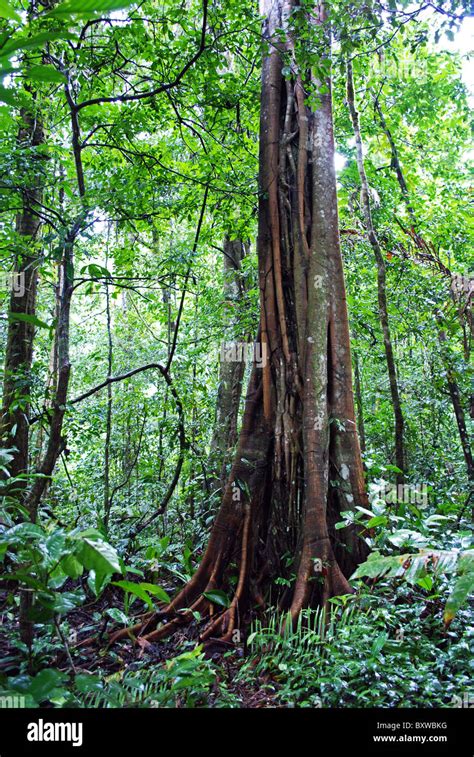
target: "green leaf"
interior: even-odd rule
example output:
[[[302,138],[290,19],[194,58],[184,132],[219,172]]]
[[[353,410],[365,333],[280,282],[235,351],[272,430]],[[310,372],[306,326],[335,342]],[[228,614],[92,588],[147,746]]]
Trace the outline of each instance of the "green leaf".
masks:
[[[47,65],[36,65],[25,70],[25,75],[28,79],[32,79],[36,81],[52,82],[57,83],[64,83],[66,79],[64,75],[51,66]]]
[[[456,580],[447,601],[444,612],[444,621],[445,627],[448,627],[454,618],[457,612],[467,599],[469,595],[474,592],[474,572],[469,572],[459,576]]]
[[[79,590],[68,592],[57,593],[51,608],[54,612],[60,615],[63,615],[75,609],[83,603],[85,599],[85,595],[81,588]]]
[[[389,635],[385,632],[382,632],[374,641],[372,645],[371,652],[373,656],[377,656],[382,649],[386,642]]]
[[[117,586],[141,599],[144,602],[153,610],[153,604],[150,596],[148,592],[139,584],[130,581],[122,580],[124,581],[113,582],[113,585]]]
[[[63,530],[55,530],[45,539],[45,545],[48,561],[48,565],[55,565],[59,559],[67,553],[66,540]]]
[[[109,608],[106,613],[111,619],[118,623],[122,624],[126,627],[129,623],[129,620],[125,613],[120,610],[121,609],[115,608]]]
[[[165,590],[161,587],[150,583],[142,582],[139,584],[143,588],[150,594],[154,595],[159,599],[167,603],[169,603],[171,600],[169,596]]]
[[[364,577],[375,578],[381,577],[386,574],[392,575],[402,575],[404,570],[403,563],[410,555],[403,555],[395,557],[383,557],[378,553],[373,553],[366,562],[360,565],[352,576],[352,579],[360,578]]]
[[[109,575],[116,572],[121,574],[121,571],[118,554],[112,546],[101,539],[81,538],[77,551],[78,556],[87,570],[94,570],[98,575],[102,576]]]
[[[430,592],[433,586],[433,580],[431,576],[427,575],[417,580],[417,585],[424,589]]]
[[[5,44],[0,50],[1,57],[9,56],[14,52],[19,50],[30,49],[41,47],[46,43],[58,39],[76,39],[77,36],[67,31],[62,31],[60,32],[42,32],[30,37],[16,38]]]
[[[388,537],[390,542],[399,547],[406,545],[424,546],[428,541],[428,539],[418,532],[408,529],[399,529],[390,536]]]
[[[94,278],[111,278],[111,274],[108,269],[100,265],[96,264],[89,264],[86,268],[90,276]]]
[[[73,579],[79,578],[82,574],[84,568],[82,564],[75,555],[71,554],[63,558],[61,562],[61,566],[66,575]]]
[[[48,700],[55,695],[57,687],[65,682],[67,675],[55,669],[45,669],[38,673],[30,684],[28,694],[29,692],[38,703]]]
[[[109,573],[105,574],[105,573],[96,572],[95,570],[90,570],[89,575],[87,581],[89,587],[93,594],[97,597],[99,596],[107,584],[110,580],[111,574]]]
[[[468,573],[474,572],[474,549],[473,549],[462,552],[459,558],[457,569],[459,574]]]
[[[372,528],[381,525],[386,525],[388,521],[388,520],[387,516],[382,515],[378,515],[368,520],[367,524],[366,524],[368,528]]]
[[[35,316],[23,313],[9,312],[8,319],[10,322],[14,321],[18,321],[32,324],[40,328],[49,328],[49,325]]]
[[[356,509],[361,512],[371,517],[375,517],[375,513],[368,509],[361,506],[357,506]]]
[[[23,543],[29,539],[37,540],[44,537],[44,532],[41,527],[35,524],[24,522],[12,527],[2,534],[2,543],[15,546]]]
[[[105,13],[124,9],[133,4],[134,0],[66,0],[66,2],[62,3],[47,14],[49,17],[66,17],[74,15],[87,16],[92,14]]]
[[[18,96],[14,90],[8,89],[0,85],[0,101],[5,103],[13,107],[20,107],[20,101]]]
[[[21,18],[18,14],[10,5],[6,0],[0,0],[0,18],[6,18],[4,19],[14,20],[21,23]]]
[[[84,673],[80,673],[75,676],[74,682],[77,689],[81,693],[85,694],[93,692],[102,691],[103,689],[103,684],[102,680],[100,676]]]
[[[392,472],[402,474],[403,472],[401,469],[396,466],[391,464],[387,464],[385,467],[385,470],[389,472]]]
[[[203,596],[214,604],[216,604],[226,608],[230,606],[230,600],[226,593],[222,591],[218,590],[212,590],[208,592],[203,592]]]

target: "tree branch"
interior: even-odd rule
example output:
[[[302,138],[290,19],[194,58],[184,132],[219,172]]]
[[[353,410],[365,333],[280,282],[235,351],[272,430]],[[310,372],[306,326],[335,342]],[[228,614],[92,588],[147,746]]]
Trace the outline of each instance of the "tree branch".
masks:
[[[89,106],[108,103],[135,101],[153,97],[159,94],[170,90],[177,86],[190,68],[195,64],[206,48],[205,40],[206,34],[208,10],[208,0],[203,0],[203,18],[201,30],[201,35],[199,47],[197,51],[176,76],[173,81],[162,85],[148,92],[137,93],[129,95],[125,94],[114,96],[93,98],[76,104],[75,109],[77,113],[82,109]]]

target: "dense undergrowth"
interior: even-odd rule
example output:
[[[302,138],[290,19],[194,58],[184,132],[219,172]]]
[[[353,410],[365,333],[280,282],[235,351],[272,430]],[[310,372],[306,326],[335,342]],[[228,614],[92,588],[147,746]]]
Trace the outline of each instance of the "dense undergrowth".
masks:
[[[446,616],[446,607],[457,581],[465,577],[472,588],[472,571],[459,572],[460,559],[470,558],[470,527],[460,528],[454,514],[428,516],[419,507],[372,497],[371,510],[358,513],[373,552],[365,566],[378,565],[375,571],[362,566],[359,572],[373,577],[352,580],[356,593],[332,599],[328,610],[306,610],[294,629],[284,614],[272,607],[263,613],[251,612],[248,627],[235,637],[235,646],[216,643],[199,644],[198,634],[202,621],[197,612],[194,626],[165,642],[150,644],[132,638],[108,649],[107,636],[111,629],[131,625],[136,614],[167,601],[168,594],[193,574],[199,550],[192,551],[191,542],[172,544],[167,537],[149,544],[144,552],[123,558],[93,530],[66,533],[54,526],[4,529],[0,542],[10,588],[2,592],[3,628],[10,640],[2,639],[1,696],[14,706],[95,707],[442,707],[461,706],[474,696],[473,679],[474,632],[465,595],[458,597],[453,619]],[[37,625],[31,656],[20,640],[15,623],[18,595],[10,589],[17,583],[36,592]],[[388,569],[384,561],[396,560],[404,553],[398,572]],[[218,592],[214,598],[217,609],[227,601]],[[117,571],[123,572],[122,580],[113,580]],[[86,639],[93,639],[93,646],[80,644]]]

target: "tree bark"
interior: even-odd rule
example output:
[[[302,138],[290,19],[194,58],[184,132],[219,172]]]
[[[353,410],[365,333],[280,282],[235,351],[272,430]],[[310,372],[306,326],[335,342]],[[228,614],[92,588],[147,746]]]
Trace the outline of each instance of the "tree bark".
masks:
[[[106,422],[106,432],[104,450],[104,518],[103,520],[106,532],[108,531],[111,508],[110,485],[110,461],[112,429],[113,393],[112,384],[107,384],[107,391]],[[113,347],[112,332],[109,285],[107,281],[105,287],[106,309],[107,339],[107,376],[112,377],[113,357]]]
[[[60,267],[58,302],[58,317],[55,336],[57,347],[57,377],[52,405],[49,413],[49,436],[42,459],[38,463],[32,478],[32,485],[25,494],[24,500],[31,522],[36,523],[39,504],[50,482],[57,461],[66,444],[62,436],[63,419],[65,413],[70,374],[69,346],[70,342],[70,317],[71,301],[74,288],[74,245],[88,211],[82,210],[77,218],[65,232]],[[67,84],[64,91],[71,111],[72,147],[77,173],[78,196],[83,199],[85,193],[81,154],[81,148],[78,119],[70,95]],[[33,623],[30,617],[32,602],[32,592],[23,592],[20,604],[20,635],[30,649],[33,638]]]
[[[462,449],[465,462],[468,479],[471,484],[474,482],[474,462],[469,435],[466,422],[464,409],[462,403],[461,396],[449,355],[445,344],[447,336],[445,331],[441,328],[438,334],[438,338],[440,346],[441,360],[446,372],[446,379],[450,397],[458,429]],[[441,316],[438,316],[437,320],[440,326],[442,326]]]
[[[366,450],[364,414],[362,391],[360,375],[359,357],[356,351],[354,354],[354,375],[355,395],[357,410],[357,425],[361,450],[364,454]]]
[[[469,436],[466,425],[464,412],[461,401],[458,385],[454,378],[452,371],[448,367],[447,372],[447,381],[450,395],[458,427],[460,439],[466,466],[468,478],[471,483],[474,482],[474,463],[471,448]]]
[[[24,186],[22,190],[22,210],[17,214],[15,230],[22,242],[15,259],[14,274],[20,290],[12,287],[9,306],[9,319],[4,369],[1,428],[1,444],[14,450],[9,472],[15,482],[9,489],[9,494],[20,501],[25,501],[29,463],[29,435],[31,374],[35,325],[21,317],[35,317],[39,266],[41,257],[38,245],[42,222],[35,211],[43,197],[43,180],[39,169],[31,186]],[[24,109],[20,113],[21,124],[18,135],[18,148],[31,151],[33,161],[39,160],[34,150],[44,143],[44,129],[39,113]],[[23,590],[20,597],[19,625],[20,637],[30,650],[32,643],[32,625],[28,615],[31,605],[31,591]],[[34,513],[30,516],[34,522]]]
[[[283,73],[283,55],[294,55],[289,13],[296,4],[282,0],[265,1],[265,36],[270,45],[263,61],[260,128],[258,253],[260,284],[260,327],[257,339],[262,351],[262,368],[254,363],[249,384],[237,452],[201,564],[191,580],[164,611],[170,622],[153,630],[164,614],[150,616],[134,630],[149,640],[161,638],[192,618],[195,610],[210,618],[200,637],[204,639],[218,635],[231,641],[249,605],[262,605],[275,595],[275,577],[286,576],[291,586],[279,595],[279,605],[296,619],[303,607],[326,602],[331,595],[351,592],[347,578],[366,555],[366,546],[354,528],[333,529],[342,511],[367,503],[361,457],[355,422],[347,308],[339,238],[330,80],[322,82],[297,69],[294,57],[292,74],[286,80]],[[229,593],[229,607],[216,614],[207,593],[217,588]],[[323,9],[315,10],[324,37],[325,54],[329,56],[329,36]],[[319,101],[312,112],[306,102],[309,87]],[[112,642],[127,635],[128,630],[114,634]],[[286,29],[286,42],[276,33],[277,29]],[[306,16],[308,25],[314,22],[314,13]]]
[[[3,446],[15,449],[10,467],[11,477],[23,476],[23,480],[14,485],[16,490],[24,494],[29,456],[29,430],[31,379],[31,370],[33,355],[34,324],[20,318],[35,316],[37,291],[38,269],[41,258],[38,243],[41,227],[40,217],[35,213],[43,193],[43,180],[39,169],[31,186],[24,186],[22,192],[22,209],[16,217],[15,231],[21,241],[21,246],[16,255],[14,270],[15,284],[11,292],[9,307],[9,319],[4,369],[1,434]],[[27,153],[31,152],[33,161],[39,161],[34,150],[44,143],[44,129],[38,113],[23,109],[20,113],[21,124],[18,135],[18,147]]]

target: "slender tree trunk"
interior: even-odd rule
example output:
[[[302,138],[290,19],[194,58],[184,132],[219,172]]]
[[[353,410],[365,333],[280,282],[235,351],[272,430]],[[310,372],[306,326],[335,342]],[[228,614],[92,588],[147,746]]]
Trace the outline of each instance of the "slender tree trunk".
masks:
[[[57,460],[65,445],[65,441],[62,437],[62,426],[66,405],[70,371],[69,350],[70,307],[73,288],[73,246],[75,238],[75,231],[65,241],[63,257],[61,265],[59,304],[59,315],[57,328],[58,371],[53,404],[50,414],[49,437],[43,457],[37,468],[33,483],[26,498],[26,504],[30,513],[31,521],[36,522],[38,506],[51,478]]]
[[[23,492],[26,486],[26,474],[28,470],[31,373],[35,325],[21,318],[35,316],[36,307],[38,268],[40,262],[39,239],[41,224],[39,216],[35,212],[42,199],[43,189],[43,179],[39,169],[30,186],[24,187],[22,193],[22,210],[17,214],[15,231],[20,241],[15,261],[14,277],[9,306],[9,319],[4,369],[3,399],[1,437],[3,446],[15,449],[10,467],[11,477],[22,475],[25,479],[14,487]],[[22,110],[20,114],[21,124],[18,135],[18,147],[27,154],[31,152],[33,161],[38,160],[33,151],[44,143],[44,129],[38,113]]]
[[[49,413],[49,436],[44,453],[32,477],[33,482],[24,500],[32,522],[36,523],[39,504],[50,482],[57,461],[65,446],[65,441],[62,435],[63,422],[66,406],[70,374],[69,346],[70,340],[70,316],[71,302],[74,286],[74,245],[87,212],[82,210],[78,217],[65,232],[62,250],[58,304],[58,318],[55,337],[57,342],[57,380],[51,409]],[[84,178],[82,165],[79,127],[77,113],[73,106],[68,87],[66,85],[66,97],[70,106],[72,134],[72,149],[76,165],[78,193],[81,200],[85,195]],[[33,623],[30,618],[30,612],[32,605],[32,592],[24,592],[20,604],[20,631],[23,641],[31,648],[33,636]]]
[[[406,207],[409,216],[412,223],[412,232],[415,243],[418,244],[419,242],[416,230],[416,216],[410,200],[410,196],[403,172],[400,163],[397,149],[391,133],[387,125],[378,100],[375,100],[374,105],[375,109],[380,121],[382,128],[388,139],[391,151],[391,167],[395,172]]]
[[[356,108],[352,65],[350,60],[347,65],[347,91],[348,103],[355,137],[357,165],[361,184],[361,205],[370,244],[373,250],[377,269],[377,285],[379,318],[382,331],[394,418],[395,432],[395,462],[401,473],[397,474],[397,484],[403,484],[406,463],[404,445],[404,419],[402,409],[389,321],[386,291],[386,271],[384,258],[374,226],[372,217],[369,186],[364,164],[363,146],[358,113]]]
[[[461,445],[466,465],[469,482],[474,482],[474,461],[472,453],[469,435],[465,418],[465,414],[458,386],[445,344],[447,338],[445,330],[440,330],[438,336],[441,353],[441,359],[445,369],[449,393],[458,428]],[[437,321],[441,324],[441,320],[439,317]]]
[[[283,53],[293,54],[289,15],[295,4],[281,0],[265,0],[265,36],[270,44],[263,62],[261,95],[258,252],[260,279],[260,327],[257,339],[262,348],[262,368],[254,363],[249,384],[237,452],[202,562],[195,574],[166,610],[170,622],[153,631],[159,617],[153,616],[137,629],[151,640],[165,636],[182,623],[191,621],[193,610],[212,616],[201,638],[219,635],[231,641],[249,603],[266,604],[276,576],[296,574],[290,589],[282,592],[278,602],[296,618],[303,607],[326,602],[331,595],[351,592],[347,578],[366,555],[366,546],[352,527],[336,531],[333,526],[342,511],[367,503],[361,457],[355,422],[348,321],[339,238],[330,80],[321,82],[295,69],[288,80],[283,75]],[[216,587],[229,593],[229,607],[216,615],[205,594]],[[307,15],[308,30],[316,12],[328,56],[329,38],[323,9]],[[306,102],[310,86],[319,102],[313,113]],[[282,43],[276,29],[286,29],[286,41]],[[282,558],[294,555],[290,568]],[[118,631],[113,640],[126,635]]]
[[[15,279],[11,294],[9,308],[9,320],[4,369],[3,400],[1,431],[2,445],[14,449],[10,470],[11,478],[20,477],[11,489],[10,494],[25,498],[29,463],[29,436],[31,373],[35,325],[20,318],[35,316],[37,294],[38,268],[40,261],[39,240],[41,225],[39,216],[35,213],[43,195],[43,180],[40,169],[33,180],[33,186],[24,187],[22,193],[22,210],[17,214],[15,230],[22,244],[16,256],[14,273]],[[44,128],[38,113],[23,109],[20,113],[21,124],[18,136],[18,147],[32,152],[44,142]],[[31,591],[23,590],[20,597],[19,623],[20,637],[30,650],[32,642],[32,626],[28,616],[31,605]],[[31,520],[36,519],[31,511]]]
[[[454,379],[452,371],[448,369],[447,380],[449,391],[458,427],[461,444],[465,460],[468,477],[470,482],[474,482],[474,463],[471,449],[469,436],[466,425],[464,412],[461,401],[459,390],[457,383]]]
[[[35,472],[32,485],[25,497],[25,503],[32,522],[36,523],[39,503],[49,484],[55,464],[65,445],[61,435],[62,425],[65,409],[70,368],[69,359],[69,313],[72,290],[72,244],[67,240],[62,266],[59,316],[57,337],[58,351],[58,378],[50,418],[49,437],[43,457]],[[23,641],[31,648],[33,637],[33,623],[30,618],[30,611],[32,607],[32,593],[28,591],[22,593],[20,604],[20,632]]]
[[[51,410],[54,398],[54,393],[57,382],[58,363],[57,334],[55,334],[51,347],[50,353],[48,370],[43,405],[44,410]],[[34,465],[38,466],[42,458],[44,451],[45,429],[44,424],[39,424],[39,428],[34,439]],[[57,322],[60,307],[59,298],[59,294],[61,287],[60,276],[61,278],[61,268],[58,268],[58,278],[57,283],[54,288],[55,290],[55,301],[53,315],[53,321]]]
[[[357,352],[354,352],[354,377],[355,395],[357,410],[357,425],[360,443],[361,451],[365,452],[366,448],[365,435],[365,430],[363,408],[363,401],[360,374],[359,361],[359,357]]]
[[[474,481],[474,465],[469,436],[467,429],[464,410],[462,404],[461,397],[449,356],[442,346],[441,355],[446,371],[448,388],[457,424],[469,481]],[[432,255],[429,245],[417,231],[417,219],[411,203],[408,188],[404,176],[394,138],[387,124],[379,102],[375,100],[375,109],[382,128],[388,139],[391,151],[392,160],[391,164],[396,174],[402,195],[412,222],[412,229],[413,237],[417,247]],[[459,298],[456,294],[466,286],[464,281],[459,285],[455,276],[436,256],[432,256],[433,260],[441,274],[450,278],[451,282],[450,292],[455,304],[465,317],[471,334],[473,323],[469,297],[467,293],[465,306],[461,309]],[[464,349],[466,362],[469,358],[469,339],[464,338]],[[445,332],[440,332],[440,343],[446,339]],[[473,394],[470,399],[471,408],[474,405]],[[464,326],[463,318],[461,315],[461,325]]]
[[[219,368],[219,386],[216,413],[216,420],[211,445],[211,454],[215,458],[213,478],[210,487],[215,490],[218,486],[223,491],[228,475],[228,467],[238,436],[238,419],[245,366],[245,356],[237,349],[235,353],[224,344],[221,350]],[[225,238],[223,253],[224,282],[224,296],[229,313],[226,332],[231,334],[231,340],[235,345],[236,333],[234,310],[243,294],[241,271],[241,263],[247,252],[246,247],[242,241]],[[245,341],[246,334],[240,334],[240,341]],[[237,359],[227,359],[229,355]]]
[[[65,231],[61,260],[58,318],[56,330],[58,372],[53,407],[50,415],[49,438],[43,458],[37,468],[33,484],[25,501],[30,513],[32,521],[36,521],[38,506],[51,478],[57,460],[65,445],[65,441],[62,436],[63,419],[65,414],[71,366],[69,354],[70,340],[70,321],[71,301],[74,288],[74,246],[88,213],[83,206],[78,216]],[[85,194],[85,181],[82,160],[82,150],[78,112],[72,98],[68,80],[65,86],[65,96],[70,112],[71,134],[71,147],[75,165],[78,196],[82,202]]]
[[[107,384],[107,391],[106,422],[106,434],[104,450],[104,524],[107,532],[109,523],[111,506],[110,493],[110,452],[112,428],[113,393],[112,384]],[[107,341],[108,346],[107,353],[107,377],[112,377],[113,357],[113,348],[112,333],[109,286],[107,282],[105,285],[106,305]]]

